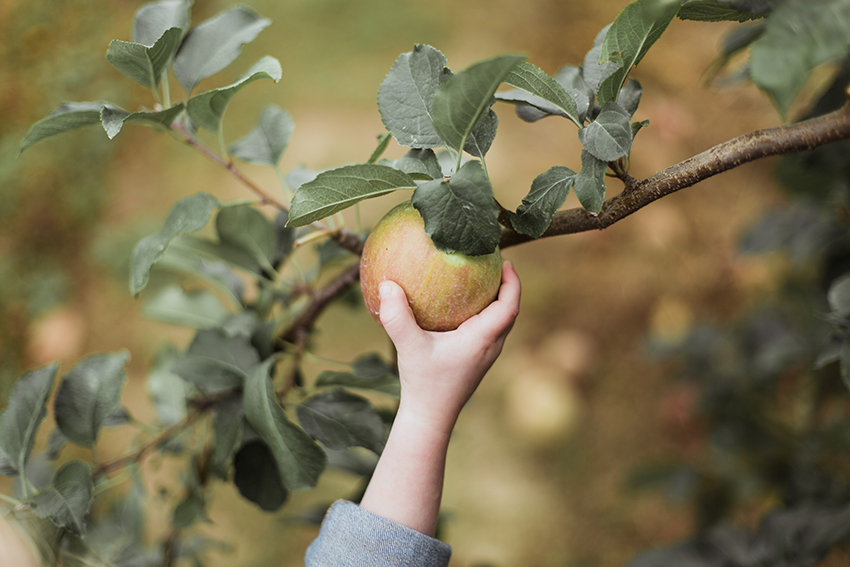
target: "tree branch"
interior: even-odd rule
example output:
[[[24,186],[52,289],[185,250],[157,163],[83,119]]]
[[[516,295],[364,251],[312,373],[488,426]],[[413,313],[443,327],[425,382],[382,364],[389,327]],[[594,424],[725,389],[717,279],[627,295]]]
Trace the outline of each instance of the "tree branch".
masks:
[[[551,224],[541,238],[606,228],[660,198],[695,184],[705,179],[760,158],[812,150],[827,143],[850,138],[850,103],[837,111],[793,124],[752,132],[717,145],[710,149],[643,180],[625,179],[626,189],[621,193],[607,200],[597,215],[580,208],[561,211],[555,214]],[[520,234],[506,227],[502,233],[500,245],[503,249],[533,240],[530,236]]]

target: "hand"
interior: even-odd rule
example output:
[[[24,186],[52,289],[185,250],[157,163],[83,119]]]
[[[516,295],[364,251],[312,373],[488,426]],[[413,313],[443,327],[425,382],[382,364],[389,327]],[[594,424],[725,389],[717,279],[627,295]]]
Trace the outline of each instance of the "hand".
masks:
[[[497,299],[480,313],[467,320],[453,332],[431,332],[422,330],[417,324],[402,288],[391,281],[382,282],[379,289],[381,299],[380,314],[381,322],[397,349],[401,389],[400,413],[407,414],[440,432],[450,434],[459,413],[499,354],[518,313],[521,288],[519,279],[510,262],[506,261],[503,265],[501,288]]]

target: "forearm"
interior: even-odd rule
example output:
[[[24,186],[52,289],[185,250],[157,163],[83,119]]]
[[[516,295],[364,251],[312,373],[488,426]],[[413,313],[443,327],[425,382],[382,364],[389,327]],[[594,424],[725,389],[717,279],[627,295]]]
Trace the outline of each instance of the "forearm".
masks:
[[[440,427],[436,424],[422,419],[413,412],[407,410],[403,403],[396,417],[387,443],[360,505],[364,509],[427,535],[434,537],[442,493],[446,456],[451,428]]]

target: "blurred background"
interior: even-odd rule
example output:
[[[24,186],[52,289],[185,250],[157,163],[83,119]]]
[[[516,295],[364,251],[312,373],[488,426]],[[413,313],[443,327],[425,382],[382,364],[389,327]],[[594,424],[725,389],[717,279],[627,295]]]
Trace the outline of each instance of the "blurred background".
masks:
[[[782,198],[772,180],[769,160],[743,166],[655,203],[604,231],[549,239],[506,250],[524,285],[521,314],[502,356],[460,419],[449,455],[441,536],[454,547],[452,566],[621,566],[640,550],[677,541],[694,531],[693,509],[658,492],[629,491],[631,471],[650,460],[699,460],[704,442],[694,417],[695,389],[674,378],[669,365],[652,355],[659,345],[676,345],[699,321],[721,325],[773,291],[786,264],[776,257],[743,257],[736,252],[744,230]],[[231,177],[193,150],[149,129],[128,126],[111,142],[100,128],[90,128],[51,139],[18,156],[18,145],[30,126],[64,101],[108,100],[132,111],[149,104],[149,91],[119,75],[103,58],[110,39],[129,40],[133,13],[143,2],[126,0],[4,0],[0,5],[0,365],[0,403],[20,373],[57,359],[65,371],[82,355],[128,347],[133,356],[123,402],[140,420],[153,419],[143,385],[147,365],[164,339],[186,345],[191,332],[143,319],[127,288],[129,253],[138,238],[154,231],[177,199],[206,189],[222,199],[251,197]],[[224,124],[228,141],[246,134],[265,105],[275,103],[291,112],[297,128],[281,167],[320,169],[366,160],[383,130],[375,101],[378,87],[398,55],[420,42],[440,48],[455,71],[498,53],[519,52],[551,74],[565,64],[580,64],[599,30],[614,19],[624,1],[493,0],[398,2],[388,0],[248,0],[247,5],[274,21],[229,69],[202,84],[204,90],[228,83],[264,53],[280,59],[285,73],[279,85],[259,81],[237,96]],[[749,85],[723,91],[705,85],[704,76],[729,25],[675,21],[632,75],[642,83],[645,95],[635,118],[652,122],[638,137],[632,155],[632,175],[641,179],[727,139],[781,122],[765,96]],[[355,482],[341,473],[327,473],[316,491],[298,495],[278,514],[266,514],[238,496],[231,485],[218,485],[210,502],[211,524],[201,529],[234,546],[227,555],[211,555],[209,565],[298,565],[317,528],[297,522],[300,511],[345,494]],[[487,162],[498,199],[515,209],[535,176],[556,164],[579,169],[579,145],[573,126],[562,119],[523,124],[508,105],[496,105],[501,127]],[[367,349],[387,348],[382,332],[365,310],[331,309],[319,324],[322,354],[346,361]],[[401,197],[390,196],[362,204],[364,224],[370,226]],[[229,2],[197,0],[192,11],[194,24],[229,6]],[[279,191],[273,171],[244,165],[244,171],[264,186]],[[118,434],[108,434],[102,453],[120,455],[127,444]],[[610,180],[609,195],[621,190],[618,181]],[[389,157],[404,153],[392,144]]]

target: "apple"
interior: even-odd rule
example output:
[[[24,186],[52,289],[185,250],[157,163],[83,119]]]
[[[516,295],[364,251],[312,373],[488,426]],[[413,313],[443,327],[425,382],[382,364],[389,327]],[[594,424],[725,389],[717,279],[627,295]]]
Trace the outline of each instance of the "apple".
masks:
[[[362,293],[370,314],[380,323],[379,311],[380,303],[378,288],[381,282],[389,279],[400,285],[405,292],[417,322],[423,329],[431,331],[447,331],[456,329],[461,323],[481,311],[496,298],[500,286],[502,265],[499,249],[488,255],[470,256],[457,252],[449,253],[438,250],[424,229],[424,221],[419,213],[408,200],[390,210],[377,224],[366,241],[362,254],[360,272]]]

